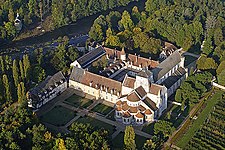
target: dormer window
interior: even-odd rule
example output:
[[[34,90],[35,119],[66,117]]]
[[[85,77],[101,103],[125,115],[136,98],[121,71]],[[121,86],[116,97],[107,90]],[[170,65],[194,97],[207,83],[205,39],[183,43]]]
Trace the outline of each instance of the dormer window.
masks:
[[[91,87],[93,83],[93,82],[92,80],[89,84]]]
[[[63,83],[64,82],[62,78],[60,81],[60,83]]]
[[[49,88],[50,91],[53,89],[51,85]]]
[[[58,85],[58,83],[55,83],[56,88]]]
[[[46,89],[44,93],[47,94],[47,90]]]

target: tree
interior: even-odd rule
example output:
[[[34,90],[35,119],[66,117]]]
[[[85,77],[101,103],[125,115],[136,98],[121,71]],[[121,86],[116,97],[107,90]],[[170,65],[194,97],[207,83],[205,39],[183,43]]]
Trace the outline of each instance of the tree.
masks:
[[[217,75],[219,75],[224,69],[225,71],[225,60],[221,62],[218,67],[216,71]]]
[[[148,150],[155,149],[156,148],[156,144],[150,139],[151,140],[146,140],[146,142],[144,144],[143,148],[144,150]]]
[[[135,134],[134,130],[132,126],[126,126],[125,132],[124,135],[124,141],[125,149],[130,150],[135,150],[136,149],[135,138]]]
[[[173,132],[174,128],[172,125],[172,123],[167,121],[161,120],[157,121],[154,125],[154,134],[163,134],[165,138],[166,137],[168,136]]]
[[[18,102],[21,103],[25,102],[26,98],[26,93],[25,89],[24,84],[23,82],[20,82],[17,87],[17,90]]]
[[[66,147],[63,139],[59,138],[56,140],[56,144],[55,147],[59,150],[66,150]]]
[[[12,8],[10,8],[9,11],[8,18],[10,22],[14,22],[15,18],[14,16],[14,12]]]
[[[96,41],[102,41],[104,39],[103,34],[104,36],[103,30],[101,26],[102,25],[97,24],[93,24],[93,25],[90,30],[89,33],[90,37]]]
[[[224,86],[225,86],[225,70],[223,70],[218,76],[218,83]]]
[[[22,61],[20,59],[19,64],[20,71],[21,77],[21,79],[24,80],[25,78],[24,70]]]
[[[222,41],[223,43],[223,33],[221,28],[217,28],[214,33],[214,42],[216,46],[219,46]]]
[[[1,71],[3,73],[5,72],[5,68],[4,65],[5,67],[4,63],[3,56],[0,56],[0,59]]]
[[[209,39],[206,39],[203,45],[202,52],[207,55],[209,55],[213,50],[212,42],[211,38],[207,38]]]
[[[24,74],[27,82],[28,81],[29,81],[30,67],[31,67],[30,64],[29,57],[27,54],[23,56],[23,60],[24,70]]]
[[[13,73],[13,77],[15,86],[16,88],[19,82],[19,70],[17,65],[17,61],[15,58],[13,61],[13,67],[12,69]]]
[[[5,91],[4,94],[5,92],[5,98],[8,102],[12,102],[12,98],[11,94],[10,87],[7,75],[5,73],[3,76],[3,83]]]
[[[122,15],[122,17],[118,24],[119,24],[121,32],[123,30],[127,30],[132,31],[133,27],[134,29],[134,24],[132,20],[131,21],[131,17],[129,13],[130,12],[128,12],[125,10]]]

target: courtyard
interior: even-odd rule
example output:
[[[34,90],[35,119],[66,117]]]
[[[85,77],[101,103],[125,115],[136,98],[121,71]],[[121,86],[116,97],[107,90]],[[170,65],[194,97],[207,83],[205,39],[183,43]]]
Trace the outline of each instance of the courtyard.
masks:
[[[71,124],[75,122],[80,123],[86,124],[90,124],[94,129],[99,130],[103,129],[108,131],[109,136],[112,136],[114,149],[123,147],[123,138],[124,134],[123,132],[126,126],[121,123],[117,122],[114,117],[115,110],[112,104],[109,104],[101,100],[88,99],[87,97],[82,97],[77,95],[76,96],[77,92],[66,92],[61,94],[61,95],[57,97],[58,101],[50,106],[46,107],[42,107],[46,110],[39,110],[39,112],[43,112],[45,113],[40,113],[39,117],[42,123],[47,123],[47,128],[58,131],[63,131],[65,133],[70,133],[69,129]],[[144,133],[141,129],[143,128],[137,128],[134,130],[140,130],[136,134],[136,138],[140,142],[136,143],[138,148],[141,148],[146,140],[152,136],[144,130]]]
[[[59,105],[57,106],[56,106],[48,112],[42,116],[40,118],[41,121],[44,122],[57,126],[63,126],[72,119],[76,116],[76,112],[74,112],[66,108]]]

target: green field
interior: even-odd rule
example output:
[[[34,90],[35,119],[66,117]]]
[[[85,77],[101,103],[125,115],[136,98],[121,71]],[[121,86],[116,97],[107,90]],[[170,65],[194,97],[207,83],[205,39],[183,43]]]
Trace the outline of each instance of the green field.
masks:
[[[54,108],[42,116],[40,117],[41,121],[57,126],[63,126],[76,116],[75,112],[72,111],[68,109],[61,106],[55,106]]]
[[[79,107],[86,108],[92,104],[93,102],[93,101],[80,96],[73,94],[75,95],[73,95],[65,100],[64,103],[70,104],[71,105],[75,107]]]
[[[97,112],[104,115],[108,114],[109,112],[113,110],[113,108],[109,106],[105,105],[101,103],[100,103],[92,109],[92,111]]]
[[[113,140],[112,142],[114,150],[115,149],[123,149],[124,143],[124,133],[122,132],[120,132]],[[136,147],[137,149],[141,150],[143,146],[147,139],[144,137],[137,135],[135,135],[135,139]]]
[[[217,103],[219,101],[223,98],[222,97],[223,92],[217,90],[215,94],[210,98],[206,100],[206,105],[203,109],[201,113],[196,117],[199,117],[195,120],[193,120],[193,122],[190,126],[190,127],[187,131],[176,143],[177,146],[181,148],[185,148],[188,143],[199,129],[200,129],[206,120],[210,113],[211,112],[213,111],[214,107]]]
[[[95,128],[98,129],[105,128],[103,129],[108,130],[110,136],[112,133],[113,133],[115,128],[111,125],[98,120],[94,118],[89,117],[85,117],[81,118],[81,117],[77,120],[76,121],[76,122],[85,124],[88,123]]]

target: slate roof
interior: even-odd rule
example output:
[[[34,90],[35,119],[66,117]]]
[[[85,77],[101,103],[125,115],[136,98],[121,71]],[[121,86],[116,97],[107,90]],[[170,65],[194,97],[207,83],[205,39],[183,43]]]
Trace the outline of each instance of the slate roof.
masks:
[[[105,54],[105,50],[100,46],[99,47],[93,50],[92,50],[86,54],[81,57],[77,59],[77,62],[82,66],[80,67],[85,68],[96,59],[101,56]]]
[[[30,90],[29,93],[33,95],[43,94],[46,90],[47,92],[50,91],[50,87],[54,89],[55,88],[55,84],[59,84],[58,85],[62,84],[61,81],[64,82],[66,81],[66,79],[60,70],[59,72],[58,72],[52,76],[49,76],[42,82],[35,87]]]
[[[152,75],[152,72],[149,70],[144,70],[140,71],[137,75],[142,77],[147,78]]]
[[[166,59],[162,62],[155,68],[151,70],[153,73],[153,77],[155,82],[157,81],[167,73],[175,66],[179,63],[180,63],[181,59],[181,56],[179,52],[177,51],[174,52]]]
[[[156,105],[150,98],[147,97],[143,100],[144,102],[151,110],[156,111],[158,109]]]
[[[170,76],[160,84],[165,85],[166,88],[168,89],[174,84],[182,77],[184,76],[186,72],[184,68],[180,67],[179,67],[177,71],[175,71],[175,73]]]

